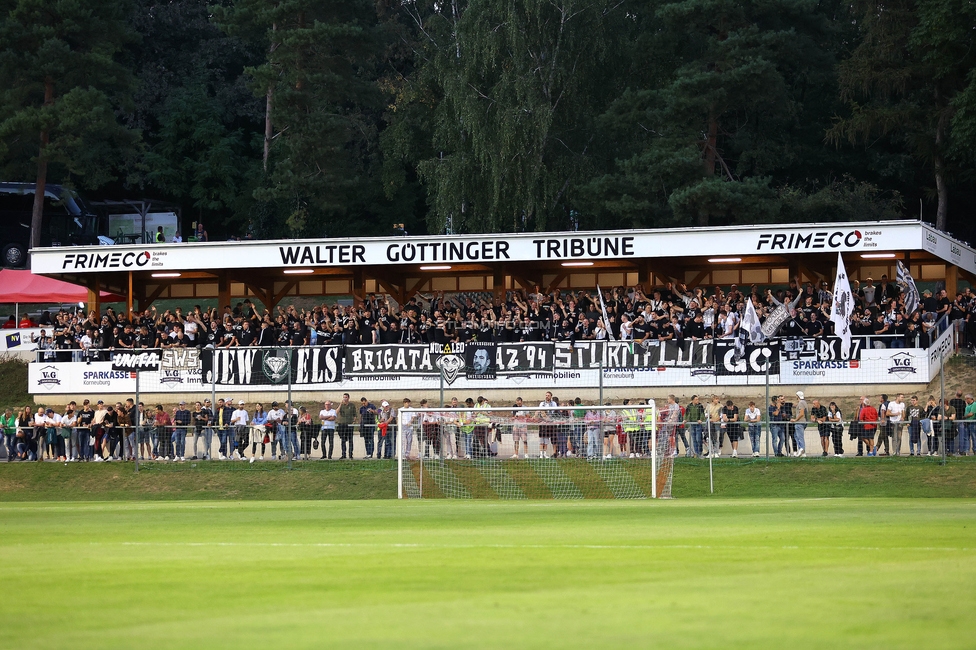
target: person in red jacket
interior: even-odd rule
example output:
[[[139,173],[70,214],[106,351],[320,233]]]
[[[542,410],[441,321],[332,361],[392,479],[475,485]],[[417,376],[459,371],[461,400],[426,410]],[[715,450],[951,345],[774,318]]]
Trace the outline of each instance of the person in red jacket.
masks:
[[[866,396],[861,398],[861,405],[859,409],[857,419],[860,423],[860,436],[865,445],[867,451],[866,456],[876,456],[877,452],[874,449],[874,434],[876,430],[878,422],[878,410],[870,404],[870,399]]]

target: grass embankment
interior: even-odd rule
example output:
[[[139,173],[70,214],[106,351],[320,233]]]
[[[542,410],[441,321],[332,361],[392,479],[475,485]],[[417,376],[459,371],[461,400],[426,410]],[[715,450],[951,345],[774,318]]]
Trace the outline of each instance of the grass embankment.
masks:
[[[146,464],[137,475],[132,464],[0,463],[0,501],[252,500],[388,499],[395,497],[396,465],[389,461],[343,463],[314,461],[296,464],[291,472],[278,462],[253,465],[224,462],[204,462],[170,465],[158,463]],[[897,458],[749,461],[720,460],[714,463],[715,496],[736,498],[871,497],[976,497],[976,457],[951,459],[943,467],[935,458]],[[674,470],[673,494],[676,498],[709,497],[708,462],[679,459]]]
[[[26,405],[34,407],[35,403],[32,396],[27,392],[28,386],[28,364],[18,359],[0,353],[0,411],[8,407],[18,410]]]

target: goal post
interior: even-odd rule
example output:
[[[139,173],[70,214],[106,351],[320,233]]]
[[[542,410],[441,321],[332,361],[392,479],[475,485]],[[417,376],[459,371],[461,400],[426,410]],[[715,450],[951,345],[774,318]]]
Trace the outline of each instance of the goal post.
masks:
[[[470,405],[400,409],[397,414],[395,435],[397,459],[397,498],[490,498],[495,499],[670,498],[674,435],[660,435],[659,412],[652,400],[642,404],[592,405],[572,404],[533,406],[518,404],[506,407]]]

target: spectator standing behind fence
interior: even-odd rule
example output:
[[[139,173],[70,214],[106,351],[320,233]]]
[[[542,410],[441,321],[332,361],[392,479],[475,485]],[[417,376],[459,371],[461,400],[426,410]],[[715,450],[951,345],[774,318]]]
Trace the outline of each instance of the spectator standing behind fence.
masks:
[[[828,407],[828,412],[827,419],[830,425],[831,434],[831,438],[833,445],[834,456],[839,458],[844,456],[843,441],[843,435],[844,429],[843,416],[838,406],[835,402],[831,401]]]
[[[691,401],[685,409],[685,424],[688,429],[691,440],[692,456],[697,458],[702,456],[703,449],[702,432],[703,425],[705,421],[705,410],[697,395],[693,395]]]
[[[782,397],[773,395],[770,399],[770,403],[767,408],[767,416],[772,448],[773,446],[774,456],[779,457],[783,457],[783,446],[785,434],[785,429],[784,418],[781,407],[782,403]]]
[[[175,428],[172,434],[175,445],[174,457],[173,460],[181,461],[185,461],[185,445],[188,432],[188,428],[191,423],[191,413],[186,407],[186,401],[181,401],[177,409],[174,410],[173,417],[173,424]]]
[[[239,400],[236,408],[233,412],[231,418],[231,424],[234,428],[236,438],[240,454],[241,460],[245,460],[245,455],[248,445],[250,436],[249,415],[246,409],[244,400]],[[251,464],[255,459],[252,451]]]
[[[722,442],[720,438],[722,431],[722,405],[719,399],[718,395],[712,395],[712,401],[706,408],[708,415],[708,448],[705,452],[705,457],[712,455],[716,458],[722,458]]]
[[[798,401],[795,414],[791,421],[793,424],[794,450],[794,457],[803,457],[806,455],[805,448],[805,428],[810,415],[803,391],[797,391],[796,394]]]
[[[334,437],[336,429],[337,413],[333,406],[331,401],[327,400],[323,403],[323,407],[319,414],[322,458],[332,459],[333,455],[334,441]]]
[[[396,421],[397,415],[397,411],[388,401],[385,400],[381,403],[381,407],[376,414],[377,446],[376,452],[377,458],[381,458],[389,459],[393,458],[397,435]]]
[[[889,445],[889,440],[891,433],[888,413],[889,399],[887,394],[882,394],[879,399],[878,412],[878,428],[876,448],[876,455],[886,456],[890,456]],[[884,452],[880,452],[883,444]]]
[[[356,406],[350,402],[350,394],[344,393],[337,410],[336,423],[336,428],[337,434],[340,440],[340,446],[342,454],[342,459],[346,457],[347,444],[351,453],[352,450],[353,428],[357,413]]]
[[[167,459],[172,452],[172,436],[171,425],[172,421],[168,413],[163,409],[162,405],[157,405],[154,422],[159,443],[158,454],[158,458]]]
[[[904,426],[904,418],[906,406],[903,394],[898,394],[893,402],[889,402],[887,409],[887,413],[892,440],[892,454],[896,456],[900,456]]]
[[[7,462],[11,462],[15,452],[15,442],[17,431],[17,420],[12,408],[7,407],[0,419],[0,427],[2,429],[7,457]]]
[[[811,421],[815,422],[817,426],[822,450],[821,457],[827,457],[832,428],[828,420],[828,408],[822,405],[819,399],[814,399],[810,411],[810,415]]]
[[[972,455],[976,454],[976,403],[972,394],[966,394],[965,397],[966,406],[963,417],[966,422],[967,435],[968,447],[960,447],[960,454],[965,455]]]
[[[722,411],[722,418],[725,429],[732,448],[732,458],[738,458],[738,446],[739,442],[743,437],[741,430],[739,407],[735,406],[732,400],[727,400],[725,406]]]
[[[858,434],[865,447],[867,456],[876,456],[877,452],[874,446],[874,437],[878,424],[878,419],[879,415],[877,409],[871,405],[870,400],[867,396],[862,396],[861,403],[856,419],[859,424],[859,430]]]
[[[378,409],[363,396],[360,401],[359,414],[359,423],[360,435],[364,441],[365,451],[365,458],[373,458],[375,441],[375,457],[378,459],[382,457],[382,446],[381,441],[376,441],[377,430],[376,426]],[[348,458],[353,459],[353,442],[351,436],[349,442]],[[347,459],[346,446],[340,438],[342,449],[341,459]]]
[[[744,421],[747,426],[753,458],[758,458],[760,454],[761,426],[762,415],[761,411],[757,408],[754,401],[750,401],[744,415]]]

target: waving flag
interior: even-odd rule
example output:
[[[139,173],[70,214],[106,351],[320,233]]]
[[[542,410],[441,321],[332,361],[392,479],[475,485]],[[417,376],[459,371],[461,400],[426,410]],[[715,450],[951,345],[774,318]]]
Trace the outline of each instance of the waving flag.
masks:
[[[838,251],[837,274],[835,280],[833,293],[834,297],[829,320],[834,323],[835,333],[842,341],[841,353],[843,359],[848,359],[850,354],[851,340],[850,319],[854,306],[854,301],[842,256]]]
[[[905,306],[906,314],[911,314],[917,309],[920,301],[917,288],[908,268],[899,260],[897,263],[896,284],[900,288]]]

